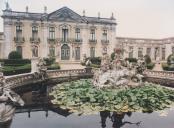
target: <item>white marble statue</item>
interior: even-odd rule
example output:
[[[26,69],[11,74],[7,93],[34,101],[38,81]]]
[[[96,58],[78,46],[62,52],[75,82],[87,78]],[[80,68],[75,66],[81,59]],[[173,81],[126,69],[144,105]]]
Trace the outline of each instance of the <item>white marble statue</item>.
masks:
[[[130,63],[124,61],[121,57],[120,51],[118,56],[116,52],[115,58],[116,59],[111,62],[109,56],[105,54],[102,59],[101,64],[101,68],[97,71],[94,73],[93,84],[95,86],[98,88],[114,87],[125,86],[138,86],[142,85],[142,81],[143,75],[140,73],[142,69],[143,71],[142,65],[142,61],[141,63],[139,62],[134,66]]]
[[[0,81],[0,127],[4,127],[7,126],[3,124],[6,124],[4,123],[11,122],[12,119],[15,113],[15,104],[17,104],[21,106],[25,105],[24,104],[24,101],[22,100],[20,96],[10,89],[9,88],[5,88],[5,78],[2,76],[0,76],[1,80]]]

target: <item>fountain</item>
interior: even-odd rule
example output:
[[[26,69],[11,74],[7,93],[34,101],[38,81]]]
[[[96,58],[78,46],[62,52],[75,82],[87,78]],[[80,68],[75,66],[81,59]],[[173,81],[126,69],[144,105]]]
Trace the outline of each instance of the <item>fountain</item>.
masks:
[[[20,96],[13,91],[8,87],[6,86],[6,82],[5,77],[4,77],[2,72],[0,72],[0,127],[5,128],[9,128],[12,121],[12,119],[15,113],[15,106],[17,105],[24,106],[24,102],[20,97]]]
[[[121,52],[121,50],[117,49],[115,49],[115,57],[113,61],[111,61],[109,56],[105,53],[103,55],[101,63],[101,68],[97,71],[95,72],[93,80],[93,85],[98,88],[109,87],[116,88],[114,87],[125,86],[138,86],[143,85],[142,79],[143,77],[142,73],[144,69],[143,60],[139,60],[138,63],[133,65],[127,61],[123,60]]]

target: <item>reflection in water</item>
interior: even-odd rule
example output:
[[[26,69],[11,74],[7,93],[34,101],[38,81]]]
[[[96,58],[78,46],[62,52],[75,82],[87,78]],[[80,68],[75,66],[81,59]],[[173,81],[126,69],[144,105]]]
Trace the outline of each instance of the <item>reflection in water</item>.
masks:
[[[154,114],[130,113],[118,114],[118,113],[106,111],[100,112],[100,115],[96,115],[82,116],[80,118],[77,116],[68,112],[68,111],[60,109],[59,107],[50,103],[50,98],[47,97],[47,94],[40,91],[34,90],[36,91],[29,92],[22,94],[22,97],[26,104],[22,107],[16,107],[16,111],[16,115],[12,123],[12,128],[34,128],[38,127],[49,128],[47,127],[54,128],[60,127],[63,128],[100,128],[98,127],[105,128],[137,128],[140,124],[139,120],[143,120],[143,126],[141,123],[141,128],[149,128],[154,125],[154,128],[173,128],[173,122],[174,114],[173,110],[171,116],[168,117],[164,119],[164,117],[160,118],[157,114],[153,113]],[[6,122],[8,123],[1,125],[0,123],[0,128],[9,128],[11,122]],[[38,111],[45,111],[44,115],[40,112]],[[129,120],[133,120],[138,122],[136,123],[135,123]],[[32,119],[26,120],[29,116]],[[25,114],[17,114],[18,113],[27,113]],[[45,117],[49,117],[47,119],[43,118]],[[26,117],[26,114],[28,114],[28,117]],[[127,118],[131,116],[131,119]],[[101,125],[99,122],[101,119]],[[68,118],[63,118],[66,117]]]
[[[126,121],[123,122],[123,120],[126,114],[127,115],[130,117],[132,114],[131,112],[126,113],[122,113],[120,114],[119,112],[119,114],[115,112],[112,113],[112,117],[109,111],[102,111],[100,112],[101,122],[101,127],[104,128],[106,127],[106,119],[109,118],[110,118],[113,124],[112,127],[115,128],[120,128],[126,124],[136,124],[138,127],[140,125],[141,121],[136,123],[134,123]]]
[[[13,120],[10,120],[6,122],[0,122],[0,128],[10,128],[12,121]]]

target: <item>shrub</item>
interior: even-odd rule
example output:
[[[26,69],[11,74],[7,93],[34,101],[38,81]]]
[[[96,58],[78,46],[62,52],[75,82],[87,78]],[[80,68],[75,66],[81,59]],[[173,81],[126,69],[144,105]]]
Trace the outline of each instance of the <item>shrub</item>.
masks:
[[[4,59],[3,62],[4,62],[4,66],[23,66],[21,65],[31,64],[31,60],[27,59]]]
[[[168,56],[167,59],[167,64],[170,65],[172,61],[173,63],[174,61],[174,54],[172,54]]]
[[[166,63],[162,63],[162,66],[163,70],[167,70],[168,72],[169,69],[169,65]]]
[[[28,73],[31,72],[31,64],[27,64],[23,66],[13,67],[15,66],[11,67],[13,66],[4,66],[3,68],[3,72],[5,76],[12,75],[20,74],[24,73]]]
[[[90,59],[91,63],[96,65],[100,65],[101,63],[101,57],[90,57],[86,59]]]
[[[147,69],[153,69],[155,65],[154,63],[150,63],[146,64]]]
[[[47,66],[48,66],[52,65],[55,61],[55,58],[51,57],[49,58],[44,58],[44,62],[45,61]]]
[[[93,64],[89,65],[94,68],[100,68],[100,65]]]
[[[114,60],[115,56],[115,52],[114,51],[111,55],[111,59]]]
[[[9,59],[22,59],[22,55],[18,52],[17,51],[13,51],[9,53],[8,58]]]
[[[137,63],[137,59],[135,58],[125,58],[126,61]]]
[[[146,64],[150,64],[151,63],[151,59],[149,55],[145,55],[144,58],[145,58],[145,62]]]
[[[48,70],[53,70],[60,69],[60,65],[57,63],[55,63],[47,67]]]

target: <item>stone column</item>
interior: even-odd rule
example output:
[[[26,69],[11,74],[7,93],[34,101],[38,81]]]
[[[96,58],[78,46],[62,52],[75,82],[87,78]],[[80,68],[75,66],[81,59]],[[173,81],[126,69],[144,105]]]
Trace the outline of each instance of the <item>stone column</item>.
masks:
[[[5,39],[3,45],[4,43],[3,48],[4,49],[3,52],[4,58],[8,58],[9,53],[13,50],[13,42],[12,37],[13,39],[12,35],[13,37],[12,28],[12,23],[10,19],[4,19],[4,33]]]
[[[38,65],[39,59],[38,57],[34,57],[36,58],[32,58],[31,61],[31,73],[38,72],[39,71],[38,68],[37,63]]]
[[[155,52],[155,48],[153,47],[151,47],[151,58],[153,62],[154,60]]]
[[[48,45],[47,41],[48,35],[48,28],[47,23],[43,23],[42,26],[42,36],[43,34],[42,41],[44,41],[40,43],[42,43],[42,48],[40,49],[41,51],[41,56],[44,57],[48,57]]]

